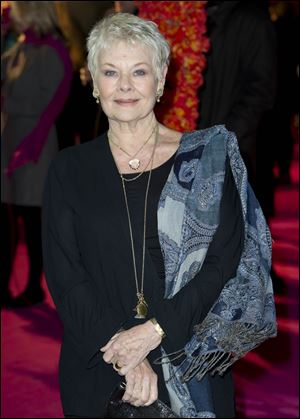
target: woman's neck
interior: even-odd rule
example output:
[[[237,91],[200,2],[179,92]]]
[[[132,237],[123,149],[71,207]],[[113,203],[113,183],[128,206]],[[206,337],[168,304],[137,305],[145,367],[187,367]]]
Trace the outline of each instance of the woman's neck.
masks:
[[[159,126],[154,114],[154,113],[143,119],[136,121],[126,122],[122,122],[113,120],[109,120],[109,137],[116,143],[121,147],[123,147],[130,152],[130,150],[134,151],[147,138],[150,136],[154,138],[150,138],[149,143],[155,142],[156,132],[156,127]]]

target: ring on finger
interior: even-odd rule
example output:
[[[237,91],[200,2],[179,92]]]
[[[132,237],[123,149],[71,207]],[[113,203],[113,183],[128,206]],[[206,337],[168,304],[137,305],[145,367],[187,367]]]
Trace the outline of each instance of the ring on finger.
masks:
[[[118,371],[123,367],[119,365],[117,361],[116,363],[113,363],[113,367],[115,370],[115,371],[119,372]]]

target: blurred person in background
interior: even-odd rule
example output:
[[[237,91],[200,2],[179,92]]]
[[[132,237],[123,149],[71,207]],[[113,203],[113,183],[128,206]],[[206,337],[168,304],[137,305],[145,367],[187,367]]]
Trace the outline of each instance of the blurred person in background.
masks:
[[[264,8],[257,6],[258,2],[240,1],[207,1],[208,21],[208,33],[211,43],[211,48],[207,56],[207,67],[204,75],[205,83],[199,92],[200,104],[199,128],[204,128],[213,124],[224,124],[229,129],[234,131],[237,136],[241,154],[248,170],[250,184],[256,192],[258,181],[256,174],[257,168],[257,131],[261,120],[266,111],[272,108],[275,100],[277,81],[276,40],[274,27]],[[264,138],[265,143],[271,146],[271,138]]]
[[[107,119],[103,118],[103,114],[93,99],[91,83],[86,79],[82,84],[80,75],[85,69],[87,52],[86,49],[86,39],[90,30],[95,23],[105,15],[115,11],[113,1],[55,1],[58,12],[60,24],[65,37],[67,39],[73,65],[73,73],[70,93],[63,110],[56,121],[57,132],[58,136],[59,148],[62,149],[80,142],[82,143],[90,140],[94,138],[99,130],[103,132],[107,130]],[[88,74],[86,70],[85,72],[88,80]]]
[[[5,1],[2,1],[1,4],[1,54],[2,54],[7,50],[17,41],[17,37],[18,35],[11,24],[11,20],[9,16],[10,10],[9,2]]]
[[[273,108],[268,115],[268,123],[267,127],[270,131],[269,135],[272,137],[272,145],[271,149],[265,150],[265,154],[270,153],[273,158],[271,175],[272,173],[273,190],[275,185],[291,185],[291,180],[290,169],[293,156],[294,137],[293,132],[297,124],[297,120],[299,113],[299,76],[296,71],[299,65],[299,1],[271,1],[270,12],[271,18],[274,23],[277,38],[278,52],[277,56],[278,74],[278,86],[275,103]],[[270,216],[274,215],[274,202],[270,209]],[[274,178],[273,168],[277,166],[277,177]]]
[[[277,88],[277,46],[275,29],[269,15],[267,1],[207,1],[208,21],[208,33],[211,43],[211,48],[207,56],[207,68],[204,74],[205,83],[199,91],[200,112],[199,128],[204,128],[214,124],[224,124],[230,130],[236,133],[241,154],[246,165],[249,177],[249,181],[262,207],[264,214],[268,221],[274,213],[273,202],[274,198],[273,175],[273,150],[275,143],[270,125],[276,121],[268,121],[270,113],[275,104]],[[276,291],[281,293],[286,289],[283,279],[272,270],[273,283]]]
[[[72,66],[68,50],[65,45],[58,23],[54,2],[50,1],[11,1],[10,18],[14,29],[19,35],[17,42],[1,56],[1,97],[2,103],[1,172],[1,219],[2,223],[1,242],[1,306],[23,307],[43,301],[44,293],[41,284],[43,266],[41,242],[41,214],[42,192],[47,171],[50,163],[58,151],[55,121],[62,109],[69,93],[72,71]],[[16,299],[12,299],[9,289],[9,280],[12,272],[14,257],[19,235],[17,222],[20,216],[23,222],[30,265],[28,281],[25,289]]]

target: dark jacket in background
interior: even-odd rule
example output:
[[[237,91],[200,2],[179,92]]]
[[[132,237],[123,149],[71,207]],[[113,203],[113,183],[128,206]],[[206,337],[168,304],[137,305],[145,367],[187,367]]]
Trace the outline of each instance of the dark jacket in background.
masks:
[[[208,55],[207,69],[205,75],[205,83],[199,93],[200,101],[200,118],[199,127],[204,128],[217,124],[225,124],[227,129],[236,132],[241,152],[248,170],[250,181],[254,187],[255,171],[256,135],[259,123],[264,113],[273,106],[276,90],[277,79],[276,72],[276,40],[273,25],[268,16],[262,9],[253,4],[242,1],[220,1],[218,2],[208,2],[207,8],[208,14],[208,32],[211,42],[211,49]]]

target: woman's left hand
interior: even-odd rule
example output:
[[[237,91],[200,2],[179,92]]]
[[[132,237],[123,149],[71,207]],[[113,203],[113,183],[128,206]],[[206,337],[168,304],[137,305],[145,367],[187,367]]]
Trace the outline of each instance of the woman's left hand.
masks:
[[[125,375],[132,369],[133,369],[145,359],[151,350],[155,349],[160,344],[162,339],[155,329],[153,325],[149,320],[143,324],[131,328],[131,329],[118,333],[110,339],[108,343],[100,349],[104,353],[103,358],[105,362],[114,364],[120,375]]]

